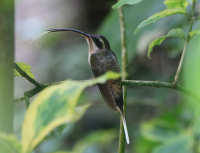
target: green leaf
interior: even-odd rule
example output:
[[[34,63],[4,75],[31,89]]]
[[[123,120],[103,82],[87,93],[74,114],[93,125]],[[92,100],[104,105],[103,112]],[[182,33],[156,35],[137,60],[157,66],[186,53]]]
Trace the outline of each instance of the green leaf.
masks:
[[[135,139],[135,144],[138,144],[136,145],[135,145],[134,149],[136,153],[148,153],[155,147],[157,143],[155,142],[150,141],[141,136],[138,137],[140,138]]]
[[[189,3],[187,2],[189,1],[183,0],[165,0],[164,4],[166,5],[168,9],[171,8],[177,9],[181,9],[185,10],[187,7]]]
[[[23,153],[29,152],[33,150],[45,137],[49,133],[54,129],[59,126],[65,123],[69,124],[70,123],[74,122],[74,118],[76,121],[77,112],[76,107],[79,97],[82,92],[86,87],[91,86],[98,83],[105,83],[109,79],[115,79],[121,76],[119,73],[109,72],[101,76],[96,79],[88,81],[80,82],[71,81],[69,80],[62,84],[49,87],[42,91],[31,104],[27,111],[23,125],[22,131],[22,135]],[[79,113],[80,116],[80,112]]]
[[[172,126],[170,122],[167,122],[163,120],[157,119],[155,119],[150,121],[142,123],[140,129],[142,136],[146,139],[155,142],[162,142],[167,140],[171,138],[174,138],[182,134],[180,127]]]
[[[199,118],[200,114],[200,107],[198,104],[196,107],[194,119],[193,123],[194,121],[193,127],[193,131],[194,135],[200,135],[200,116]]]
[[[170,30],[166,36],[161,36],[163,37],[158,38],[152,42],[149,46],[148,53],[148,57],[150,60],[151,56],[150,58],[150,54],[152,51],[154,46],[159,45],[167,38],[170,37],[177,37],[185,39],[184,34],[182,30],[183,29],[177,28]]]
[[[147,19],[142,22],[137,28],[134,33],[135,34],[143,27],[151,23],[153,23],[158,20],[164,17],[169,16],[175,14],[183,14],[187,15],[185,11],[184,10],[176,9],[166,9],[162,11],[151,16]]]
[[[30,68],[31,70],[31,66],[28,65],[22,62],[17,62],[16,64],[24,71],[32,78],[34,78],[34,76],[31,71]],[[14,72],[14,76],[18,76],[22,77],[20,73],[15,69]]]
[[[195,30],[197,31],[193,31],[189,32],[190,39],[196,34],[200,34],[200,30]]]
[[[3,153],[21,153],[21,145],[20,143],[14,135],[8,135],[1,133],[0,134],[0,151]]]
[[[113,9],[117,9],[121,7],[122,5],[127,4],[131,5],[139,3],[139,2],[143,0],[122,0],[118,1],[115,5],[112,6]]]
[[[107,130],[102,131],[102,130],[92,133],[88,135],[77,143],[76,144],[73,149],[72,152],[75,153],[81,153],[85,152],[86,148],[95,144],[102,145],[109,145],[110,141],[117,137],[117,133],[118,133],[117,131],[112,129],[113,130]]]
[[[186,135],[181,135],[183,136],[180,136],[176,138],[166,141],[164,144],[157,147],[155,147],[155,149],[151,152],[154,153],[189,153],[191,152],[191,148],[192,138],[190,136]]]

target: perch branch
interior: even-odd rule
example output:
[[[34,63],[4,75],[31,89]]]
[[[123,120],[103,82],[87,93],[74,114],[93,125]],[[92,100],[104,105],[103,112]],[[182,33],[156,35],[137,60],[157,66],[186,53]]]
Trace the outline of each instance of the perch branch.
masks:
[[[160,87],[164,88],[168,88],[171,89],[176,90],[185,94],[186,95],[191,97],[200,102],[200,97],[196,94],[190,90],[185,88],[181,86],[178,86],[174,87],[172,83],[161,82],[157,81],[150,81],[134,80],[123,80],[122,83],[123,86],[144,86],[160,88]],[[26,91],[26,93],[29,99],[35,95],[40,92],[45,88],[49,86],[63,83],[65,81],[60,81],[62,82],[56,82],[45,84],[44,83],[42,88],[37,88],[37,87],[32,89],[28,91]],[[22,98],[18,98],[13,102],[17,103],[21,101],[25,100],[25,97],[20,97]],[[79,82],[90,81],[88,80],[83,80],[79,81],[76,82]]]

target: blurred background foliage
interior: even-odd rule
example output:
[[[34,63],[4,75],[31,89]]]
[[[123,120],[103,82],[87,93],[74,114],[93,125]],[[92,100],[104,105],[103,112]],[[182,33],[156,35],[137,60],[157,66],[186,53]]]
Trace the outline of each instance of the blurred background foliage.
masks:
[[[66,80],[66,79],[83,80],[93,78],[92,72],[88,60],[88,46],[84,38],[77,34],[64,32],[47,34],[36,40],[30,46],[29,44],[36,36],[49,29],[56,28],[71,28],[80,30],[89,33],[95,33],[103,35],[109,40],[112,50],[116,53],[119,63],[121,63],[121,52],[118,11],[111,7],[117,2],[113,0],[70,0],[66,1],[62,0],[57,1],[49,0],[16,0],[16,16],[15,20],[16,42],[15,41],[16,51],[15,56],[16,62],[23,62],[30,65],[36,80],[41,83],[47,83]],[[128,87],[127,110],[127,122],[130,138],[130,145],[126,145],[126,152],[145,153],[171,153],[171,149],[176,150],[176,153],[191,153],[198,149],[198,141],[199,137],[192,137],[193,134],[200,135],[199,127],[200,123],[199,119],[200,113],[199,103],[189,97],[170,89],[145,87]],[[162,19],[153,24],[147,26],[134,35],[134,31],[141,22],[157,12],[161,11],[167,7],[163,4],[164,0],[145,0],[133,6],[124,5],[127,40],[128,54],[128,79],[133,80],[143,80],[173,82],[183,48],[184,44],[183,40],[176,38],[168,38],[159,46],[154,47],[150,61],[147,57],[148,46],[154,39],[167,34],[170,29],[175,28],[182,28],[186,34],[188,31],[189,21],[184,15],[173,15]],[[88,153],[117,153],[118,145],[119,115],[112,112],[105,103],[97,87],[89,87],[84,92],[79,100],[80,104],[92,103],[83,117],[75,123],[66,127],[60,136],[54,130],[56,137],[52,137],[37,147],[34,153],[46,153],[60,150]],[[200,36],[196,35],[190,42],[187,51],[179,83],[199,94],[200,92],[200,73],[199,69],[200,61]],[[25,105],[23,101],[15,105],[15,133],[19,138],[25,111]],[[15,98],[21,97],[25,91],[34,87],[23,78],[15,77]],[[200,29],[200,20],[195,22],[193,30]],[[197,0],[196,11],[200,15],[200,4]],[[186,12],[191,13],[191,7],[188,6]]]

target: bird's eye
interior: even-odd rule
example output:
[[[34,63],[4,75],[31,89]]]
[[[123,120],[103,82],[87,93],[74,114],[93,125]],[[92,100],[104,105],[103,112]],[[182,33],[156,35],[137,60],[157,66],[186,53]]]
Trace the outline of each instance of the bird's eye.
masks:
[[[101,43],[100,39],[98,37],[94,39],[97,41],[95,42]]]
[[[96,45],[97,45],[98,48],[102,49],[103,47],[102,40],[100,38],[96,37],[94,40]]]

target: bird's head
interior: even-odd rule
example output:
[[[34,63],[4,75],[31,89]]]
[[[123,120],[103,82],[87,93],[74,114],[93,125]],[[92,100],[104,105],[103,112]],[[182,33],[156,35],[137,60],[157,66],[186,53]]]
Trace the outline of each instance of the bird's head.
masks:
[[[81,31],[73,29],[51,29],[46,31],[51,32],[67,31],[76,33],[81,35],[85,37],[87,41],[89,46],[89,51],[91,52],[95,52],[93,53],[97,52],[110,50],[110,45],[108,41],[104,36],[95,34],[87,34]]]

